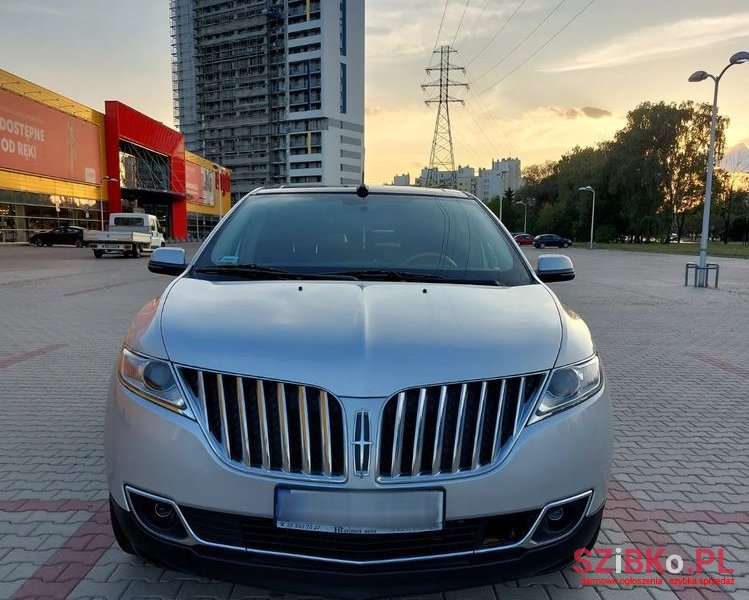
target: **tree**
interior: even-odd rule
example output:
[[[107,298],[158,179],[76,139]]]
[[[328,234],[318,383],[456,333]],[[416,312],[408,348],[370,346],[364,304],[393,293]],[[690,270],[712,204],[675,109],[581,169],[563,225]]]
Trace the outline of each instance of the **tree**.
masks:
[[[731,235],[732,222],[736,215],[736,209],[741,209],[744,199],[749,193],[749,157],[747,153],[735,152],[727,156],[723,162],[722,168],[716,168],[714,187],[715,192],[713,208],[716,215],[719,219],[722,227],[721,236],[722,241],[727,244]]]
[[[711,106],[707,104],[697,105],[690,101],[679,104],[660,102],[656,103],[644,102],[628,113],[626,127],[616,134],[613,153],[615,160],[613,165],[615,185],[625,204],[623,209],[636,238],[659,237],[666,243],[670,240],[670,234],[675,228],[679,239],[683,232],[684,222],[689,213],[699,205],[703,188],[710,134]],[[719,161],[723,151],[726,119],[720,117],[716,133],[716,157]]]

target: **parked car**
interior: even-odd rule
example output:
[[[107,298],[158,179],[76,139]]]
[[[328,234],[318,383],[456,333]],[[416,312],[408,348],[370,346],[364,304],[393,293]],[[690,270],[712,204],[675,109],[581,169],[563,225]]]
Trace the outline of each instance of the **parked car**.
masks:
[[[177,276],[160,296],[141,309],[126,337],[108,394],[105,445],[112,528],[121,548],[171,567],[311,595],[364,598],[420,593],[518,578],[571,564],[575,550],[595,544],[603,515],[611,454],[610,401],[591,334],[581,318],[563,306],[545,282],[571,280],[575,271],[568,256],[541,255],[536,272],[496,217],[476,198],[456,190],[364,186],[259,189],[244,197],[219,224],[188,265],[182,248],[156,248],[148,270]]]
[[[29,238],[29,243],[38,247],[58,245],[73,245],[77,247],[82,247],[87,244],[84,240],[84,234],[87,230],[84,228],[76,226],[61,226],[45,232],[36,233]]]
[[[518,233],[513,235],[514,238],[518,245],[532,245],[535,238],[531,235],[526,233]]]
[[[533,244],[536,248],[555,247],[566,248],[572,245],[572,240],[553,234],[543,234],[536,236],[533,240]]]

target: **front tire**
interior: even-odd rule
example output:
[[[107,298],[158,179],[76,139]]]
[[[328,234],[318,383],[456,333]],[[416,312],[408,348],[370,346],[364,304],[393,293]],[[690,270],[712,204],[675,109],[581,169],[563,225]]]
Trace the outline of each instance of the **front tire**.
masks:
[[[93,254],[96,259],[98,259],[102,258],[103,254],[103,251],[101,250],[93,250]]]
[[[82,240],[78,239],[75,242],[75,247],[80,248],[84,246],[84,244]]]
[[[135,244],[131,253],[131,257],[136,259],[141,257],[142,254],[142,250],[140,244]]]
[[[562,247],[565,248],[566,248],[570,245],[567,243],[563,243]]]
[[[543,243],[540,243],[537,247],[542,249],[546,247],[547,246]]]
[[[43,247],[44,246],[44,242],[40,239],[38,238],[33,242],[35,246],[39,247]]]

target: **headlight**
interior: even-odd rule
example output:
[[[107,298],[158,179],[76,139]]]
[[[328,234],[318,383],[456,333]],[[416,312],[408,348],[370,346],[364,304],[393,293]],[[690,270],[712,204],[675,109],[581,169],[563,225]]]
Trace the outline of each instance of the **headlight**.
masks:
[[[534,422],[552,414],[566,409],[587,399],[599,391],[603,382],[601,366],[599,358],[595,356],[585,362],[560,368],[553,370],[547,387],[530,422]]]
[[[171,365],[164,361],[145,357],[132,353],[124,347],[118,367],[118,373],[123,384],[140,396],[173,410],[184,411],[187,406],[175,378]]]

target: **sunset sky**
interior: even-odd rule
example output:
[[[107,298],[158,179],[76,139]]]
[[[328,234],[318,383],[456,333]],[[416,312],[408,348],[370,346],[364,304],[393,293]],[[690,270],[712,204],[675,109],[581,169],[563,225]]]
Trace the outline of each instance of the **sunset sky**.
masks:
[[[396,173],[410,172],[414,177],[428,162],[436,108],[426,106],[420,85],[428,80],[425,71],[435,44],[451,44],[458,50],[454,62],[467,67],[467,74],[453,73],[456,80],[470,83],[470,91],[454,90],[467,103],[451,105],[456,164],[487,167],[493,157],[518,156],[525,166],[558,157],[576,145],[593,144],[608,138],[623,125],[626,112],[642,101],[712,101],[712,83],[689,84],[686,79],[694,70],[720,71],[734,52],[749,49],[749,6],[745,0],[561,0],[450,0],[438,40],[437,36],[445,4],[442,0],[366,0],[366,179],[372,183],[389,182]],[[120,100],[166,123],[172,125],[168,2],[164,0],[3,0],[0,4],[0,67],[101,110],[106,99]],[[727,135],[729,148],[749,143],[749,64],[732,68],[721,83],[720,111],[732,120]]]

